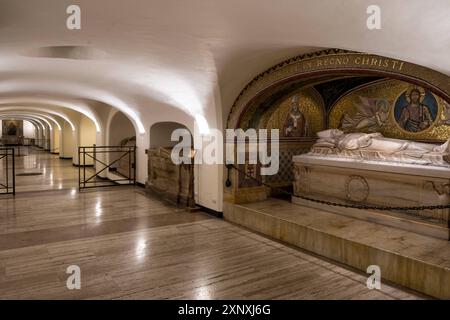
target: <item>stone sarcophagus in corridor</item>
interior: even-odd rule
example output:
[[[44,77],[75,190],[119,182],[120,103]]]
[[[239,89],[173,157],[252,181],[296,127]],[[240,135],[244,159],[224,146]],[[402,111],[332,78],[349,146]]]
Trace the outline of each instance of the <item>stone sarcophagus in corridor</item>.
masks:
[[[175,164],[171,158],[171,148],[166,148],[161,147],[148,150],[148,161],[149,175],[146,187],[156,193],[171,201],[181,205],[185,205],[188,207],[195,207],[194,194],[194,172],[193,164]]]
[[[393,226],[440,238],[449,239],[449,208],[414,210],[384,210],[352,208],[351,205],[364,205],[384,207],[412,207],[446,205],[450,204],[450,184],[449,143],[438,145],[386,138],[378,134],[344,134],[338,130],[334,130],[335,137],[330,136],[332,129],[319,134],[319,139],[309,153],[293,157],[295,182],[293,202],[363,219]],[[350,205],[346,207],[334,206],[302,199],[303,196],[315,199]]]

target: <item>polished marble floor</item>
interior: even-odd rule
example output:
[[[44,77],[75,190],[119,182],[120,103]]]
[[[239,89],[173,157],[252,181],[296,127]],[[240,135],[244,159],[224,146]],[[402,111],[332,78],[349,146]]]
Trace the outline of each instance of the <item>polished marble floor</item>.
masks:
[[[421,299],[426,297],[383,282],[381,290],[369,290],[366,286],[367,275],[272,240],[201,212],[189,212],[177,208],[147,194],[139,187],[114,187],[79,192],[75,189],[66,188],[32,192],[18,192],[16,196],[0,196],[0,299],[229,299]],[[66,174],[69,169],[65,161],[43,153],[27,166],[46,167],[46,178],[29,183],[39,189],[39,181],[56,185],[70,180]],[[75,264],[81,268],[81,290],[68,290],[66,268]]]
[[[72,159],[60,159],[58,154],[53,154],[35,147],[20,147],[20,152],[16,146],[14,151],[21,156],[15,156],[16,168],[16,192],[23,192],[41,190],[56,190],[78,188],[78,168],[72,165]]]

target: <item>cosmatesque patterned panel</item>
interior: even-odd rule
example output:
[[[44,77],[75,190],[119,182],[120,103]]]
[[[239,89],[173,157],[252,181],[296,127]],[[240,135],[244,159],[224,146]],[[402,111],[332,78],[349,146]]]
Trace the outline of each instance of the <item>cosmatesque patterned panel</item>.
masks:
[[[263,176],[264,182],[275,185],[280,186],[287,186],[291,185],[294,179],[293,172],[293,165],[292,158],[294,155],[298,155],[309,151],[309,147],[301,147],[295,146],[295,147],[283,149],[280,150],[280,155],[279,162],[280,160],[278,174],[270,176]]]

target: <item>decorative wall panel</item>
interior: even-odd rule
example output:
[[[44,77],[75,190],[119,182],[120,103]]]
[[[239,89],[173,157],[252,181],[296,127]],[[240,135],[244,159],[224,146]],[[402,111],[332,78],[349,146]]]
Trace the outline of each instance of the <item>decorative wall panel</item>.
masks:
[[[380,132],[387,137],[416,140],[442,141],[450,138],[450,106],[445,100],[428,90],[400,80],[388,80],[361,87],[351,92],[339,99],[332,109],[329,116],[329,128],[339,128],[346,132]]]

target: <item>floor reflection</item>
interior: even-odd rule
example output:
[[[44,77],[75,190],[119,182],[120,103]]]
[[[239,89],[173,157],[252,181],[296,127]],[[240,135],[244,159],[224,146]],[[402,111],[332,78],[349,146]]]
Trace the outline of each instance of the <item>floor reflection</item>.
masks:
[[[18,190],[54,189],[43,192],[18,192],[15,197],[0,198],[0,299],[232,299],[422,299],[420,295],[383,283],[382,290],[369,290],[366,285],[367,274],[349,269],[243,229],[220,219],[213,218],[201,212],[189,212],[168,204],[145,192],[142,188],[129,186],[93,189],[77,192],[78,169],[68,160],[61,160],[56,156],[37,150],[17,160],[18,172],[42,170],[42,175],[19,177]],[[78,265],[82,273],[82,290],[67,290],[67,266]],[[59,185],[67,190],[57,192]]]
[[[34,191],[49,190],[74,189],[78,188],[78,168],[72,164],[72,159],[60,159],[58,154],[51,154],[47,151],[33,147],[21,147],[20,156],[15,156],[16,172],[16,192]],[[16,148],[16,154],[19,154],[17,146]]]

